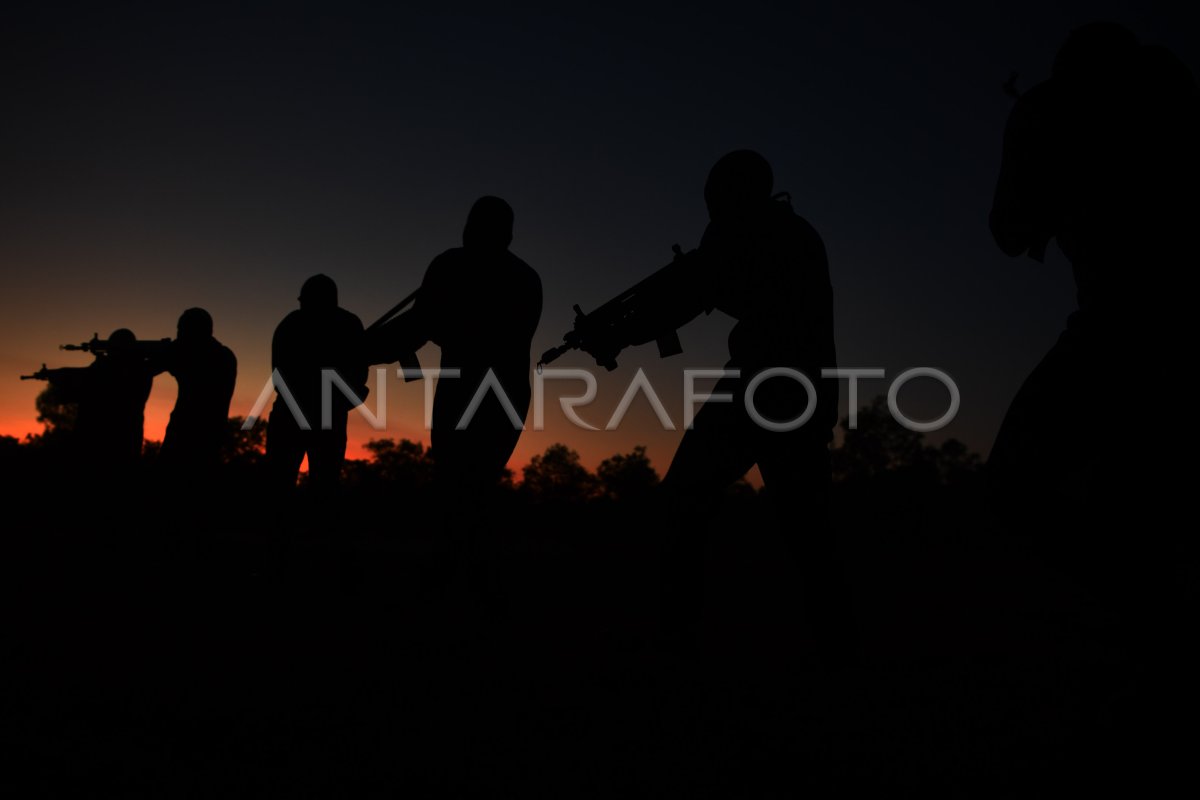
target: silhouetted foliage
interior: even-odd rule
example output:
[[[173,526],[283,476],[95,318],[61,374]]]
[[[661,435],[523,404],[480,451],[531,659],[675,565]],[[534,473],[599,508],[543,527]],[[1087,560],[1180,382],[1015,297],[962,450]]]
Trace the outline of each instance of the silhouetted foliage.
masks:
[[[45,426],[44,435],[69,431],[73,429],[78,412],[78,405],[73,402],[64,402],[53,384],[49,384],[36,398],[35,403],[38,414],[37,421]]]
[[[758,493],[757,489],[749,482],[743,478],[730,484],[723,491],[723,495],[728,501],[736,503],[748,502],[752,501],[757,497]]]
[[[502,471],[499,481],[499,485],[500,489],[510,491],[515,490],[514,479],[514,474],[512,470],[506,467]]]
[[[344,473],[347,483],[354,485],[386,484],[391,488],[402,486],[407,489],[424,489],[431,485],[433,478],[433,462],[428,451],[422,443],[404,439],[397,441],[389,438],[370,440],[364,447],[372,455],[369,460],[357,459],[345,462]]]
[[[522,491],[541,502],[560,503],[574,503],[586,501],[596,493],[596,479],[580,462],[579,453],[558,442],[552,445],[542,454],[534,457],[523,469]]]
[[[41,434],[31,434],[26,437],[25,444],[35,446],[58,446],[71,437],[78,413],[78,404],[73,402],[65,402],[53,384],[48,384],[44,390],[39,393],[35,401],[38,422],[44,426]]]
[[[649,495],[659,481],[659,477],[646,455],[646,447],[638,444],[628,455],[617,454],[601,462],[596,473],[596,479],[602,496],[613,501],[624,501],[642,499]]]
[[[891,417],[884,396],[879,396],[859,410],[856,428],[851,428],[849,417],[843,420],[844,437],[842,446],[834,450],[833,461],[835,479],[842,480],[871,478],[885,473],[919,465],[923,454],[922,434],[904,428]]]
[[[247,466],[256,466],[262,463],[265,454],[266,426],[257,424],[246,430],[242,427],[245,421],[243,417],[235,416],[228,419],[225,439],[222,444],[221,459],[223,463]]]
[[[905,428],[891,416],[885,396],[878,396],[859,409],[856,429],[851,429],[849,418],[842,420],[844,435],[842,446],[832,451],[834,481],[861,481],[901,475],[907,478],[942,484],[957,482],[976,472],[981,464],[981,458],[956,439],[949,439],[937,447],[926,444],[924,434]]]
[[[956,484],[966,480],[978,473],[982,466],[982,460],[979,454],[969,450],[965,444],[954,438],[945,440],[940,447],[936,449],[934,456],[941,482],[950,485]]]

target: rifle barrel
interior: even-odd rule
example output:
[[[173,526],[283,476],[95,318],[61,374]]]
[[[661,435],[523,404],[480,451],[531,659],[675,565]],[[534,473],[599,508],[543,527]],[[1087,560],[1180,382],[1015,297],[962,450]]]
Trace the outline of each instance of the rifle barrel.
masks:
[[[569,343],[550,348],[542,354],[536,365],[540,368],[552,362],[568,351],[577,347],[577,344]]]
[[[411,293],[389,310],[372,324],[366,328],[367,333],[373,331],[379,328],[396,316],[415,300],[419,292],[419,288]]]

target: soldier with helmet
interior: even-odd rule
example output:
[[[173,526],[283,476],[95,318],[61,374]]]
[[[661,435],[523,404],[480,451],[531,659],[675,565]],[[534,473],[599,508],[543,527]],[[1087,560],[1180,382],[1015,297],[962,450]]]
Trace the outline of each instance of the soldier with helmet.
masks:
[[[730,359],[724,368],[734,374],[721,379],[683,437],[661,486],[672,514],[663,521],[663,600],[666,633],[677,643],[693,646],[702,602],[703,551],[700,510],[757,464],[778,523],[800,569],[805,612],[829,656],[837,661],[849,655],[853,630],[827,524],[828,495],[831,476],[829,445],[837,418],[838,387],[833,380],[821,380],[821,370],[835,367],[832,290],[825,247],[815,228],[794,212],[787,194],[773,194],[773,171],[764,157],[748,149],[725,154],[711,169],[703,192],[710,220],[697,250],[680,255],[628,303],[622,319],[595,341],[578,345],[607,366],[624,346],[670,338],[673,330],[714,308],[737,320],[728,338]],[[743,399],[752,387],[758,415],[752,415]],[[801,372],[813,385],[812,395],[794,376]],[[767,423],[804,420],[801,425],[763,425]]]
[[[170,470],[192,477],[212,476],[220,461],[220,450],[227,430],[229,409],[237,375],[237,360],[232,351],[213,336],[213,319],[204,308],[189,308],[179,317],[176,337],[161,359],[154,361],[156,371],[168,371],[178,382],[178,396],[167,427],[160,456],[163,464]]]

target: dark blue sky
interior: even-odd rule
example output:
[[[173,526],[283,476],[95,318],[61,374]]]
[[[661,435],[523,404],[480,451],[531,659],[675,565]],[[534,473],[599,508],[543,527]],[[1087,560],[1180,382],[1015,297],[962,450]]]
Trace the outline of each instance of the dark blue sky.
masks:
[[[343,304],[369,322],[417,284],[431,257],[457,243],[469,204],[485,192],[508,198],[518,215],[513,249],[542,273],[546,303],[536,351],[554,344],[570,324],[572,302],[591,308],[669,259],[671,244],[696,245],[705,221],[701,190],[710,163],[727,150],[749,146],[769,157],[781,188],[826,239],[835,291],[839,361],[847,366],[942,367],[959,381],[964,402],[958,420],[946,431],[985,453],[1005,408],[1022,379],[1052,342],[1074,302],[1068,267],[1056,251],[1044,264],[1004,258],[992,244],[986,222],[1009,101],[999,87],[1014,68],[1026,87],[1047,74],[1054,52],[1072,26],[1110,18],[1175,51],[1194,71],[1195,24],[1181,3],[835,4],[827,7],[739,2],[712,9],[656,9],[650,3],[586,8],[440,7],[436,11],[290,3],[233,12],[208,3],[183,7],[6,10],[0,33],[4,114],[0,135],[1,366],[0,428],[33,430],[33,386],[17,384],[15,374],[56,358],[55,345],[128,324],[144,337],[170,336],[182,308],[204,304],[242,363],[234,412],[243,414],[267,377],[270,334],[307,275],[324,271],[340,282]],[[676,410],[680,368],[721,365],[729,322],[713,316],[683,331],[686,355],[661,363],[652,352],[631,354],[603,386],[594,421],[602,425],[636,366],[646,366]],[[644,440],[661,468],[679,437],[634,427],[587,436],[558,428],[525,437],[518,460],[566,438],[592,462]],[[393,435],[415,435],[419,389],[396,387]],[[151,427],[172,400],[165,382],[152,402]],[[864,399],[887,388],[883,382],[864,385]],[[928,410],[914,385],[913,411]]]

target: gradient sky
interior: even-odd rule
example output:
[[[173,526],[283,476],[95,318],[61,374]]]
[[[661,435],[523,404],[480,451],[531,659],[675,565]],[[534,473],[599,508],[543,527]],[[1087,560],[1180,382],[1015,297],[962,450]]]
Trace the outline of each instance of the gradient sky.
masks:
[[[129,326],[143,339],[171,336],[180,311],[199,304],[213,312],[217,337],[236,351],[241,367],[231,414],[246,414],[269,375],[269,338],[308,275],[324,271],[340,284],[342,304],[369,323],[416,286],[433,256],[458,244],[467,209],[482,193],[505,196],[517,212],[513,250],[541,272],[546,302],[534,354],[558,342],[571,323],[573,302],[592,308],[670,259],[670,245],[696,246],[706,221],[701,190],[711,162],[732,148],[756,148],[774,164],[777,184],[826,239],[835,293],[839,361],[843,366],[945,369],[962,388],[960,416],[933,440],[953,435],[986,454],[1008,401],[1059,331],[1074,302],[1069,268],[1055,250],[1045,264],[1005,258],[992,243],[986,222],[1009,101],[1000,86],[1014,68],[1026,88],[1047,74],[1055,50],[1071,28],[1098,18],[1122,21],[1147,41],[1168,46],[1195,71],[1195,25],[1182,4],[1008,2],[989,4],[838,3],[825,7],[737,2],[718,9],[656,10],[653,5],[519,8],[504,4],[419,10],[291,3],[222,12],[215,4],[72,9],[60,3],[0,18],[0,85],[4,102],[0,153],[0,434],[36,432],[34,399],[43,384],[16,379],[39,366],[86,365],[86,355],[57,352],[57,346]],[[721,366],[730,321],[715,313],[681,331],[686,354],[661,362],[651,346],[627,353],[584,417],[602,427],[637,367],[645,367],[679,425],[682,368]],[[557,440],[579,449],[587,466],[641,443],[662,470],[681,433],[659,431],[643,401],[618,431],[587,433],[568,427],[550,399],[547,430],[523,435],[514,467]],[[375,434],[354,416],[352,456],[370,436],[422,438],[422,386],[389,381],[389,429]],[[159,377],[147,413],[147,437],[160,439],[175,395],[174,381]],[[902,397],[915,415],[939,411],[944,394],[916,386]],[[588,366],[588,357],[571,353],[554,366]],[[887,382],[867,382],[862,399],[887,390]],[[425,365],[436,365],[436,347],[421,352]]]

